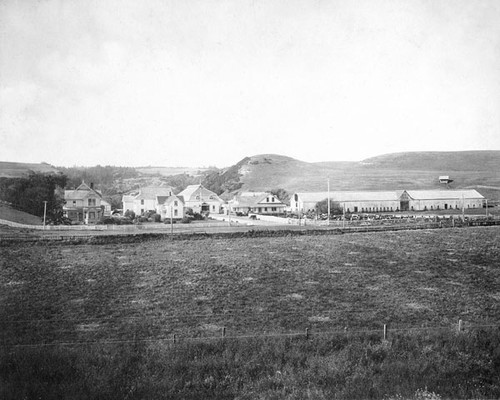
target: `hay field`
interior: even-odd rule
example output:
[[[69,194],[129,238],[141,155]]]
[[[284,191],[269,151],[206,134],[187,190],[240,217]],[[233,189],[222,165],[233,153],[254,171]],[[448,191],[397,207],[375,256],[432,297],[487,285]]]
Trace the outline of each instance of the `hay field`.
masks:
[[[134,244],[98,245],[17,245],[0,248],[0,315],[3,344],[28,344],[143,339],[166,339],[175,334],[179,337],[218,337],[224,327],[228,336],[300,332],[309,327],[311,333],[339,330],[381,329],[383,323],[392,327],[450,326],[462,318],[465,324],[500,322],[500,229],[496,227],[315,236],[238,239],[209,239],[180,241],[158,240]]]

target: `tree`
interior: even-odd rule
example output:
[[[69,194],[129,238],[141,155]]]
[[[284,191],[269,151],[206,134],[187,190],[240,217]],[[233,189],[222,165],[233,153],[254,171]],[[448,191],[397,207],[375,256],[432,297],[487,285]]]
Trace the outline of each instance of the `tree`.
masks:
[[[330,215],[338,215],[343,214],[343,209],[340,203],[331,199],[330,200]],[[316,208],[317,214],[327,214],[328,212],[328,199],[324,199],[316,204]]]
[[[135,212],[131,210],[126,210],[124,214],[124,217],[131,219],[129,220],[134,220],[136,216]]]
[[[46,214],[47,220],[57,221],[61,219],[63,204],[64,206],[64,195],[62,190],[56,190],[64,187],[67,179],[65,175],[45,174],[32,172],[27,177],[17,178],[4,178],[0,180],[0,198],[10,203],[16,208],[36,216],[43,217],[46,203]]]
[[[282,203],[289,204],[290,200],[290,195],[285,189],[281,188],[276,188],[278,189],[272,189],[270,193],[276,196]]]

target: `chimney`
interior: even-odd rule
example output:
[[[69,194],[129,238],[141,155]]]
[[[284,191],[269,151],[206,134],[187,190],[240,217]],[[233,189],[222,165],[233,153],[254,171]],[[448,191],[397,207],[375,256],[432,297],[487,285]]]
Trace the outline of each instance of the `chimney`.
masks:
[[[90,187],[93,191],[94,187],[94,183],[92,181],[90,184]]]

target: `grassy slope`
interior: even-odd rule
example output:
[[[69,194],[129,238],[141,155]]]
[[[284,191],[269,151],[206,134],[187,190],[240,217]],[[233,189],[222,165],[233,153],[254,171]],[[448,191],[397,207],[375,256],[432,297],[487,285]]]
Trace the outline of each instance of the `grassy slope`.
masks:
[[[332,162],[308,163],[276,155],[264,155],[269,162],[262,162],[263,156],[250,157],[258,162],[247,166],[241,179],[244,183],[243,190],[266,190],[281,187],[291,192],[298,191],[326,191],[329,178],[331,190],[379,190],[408,189],[423,189],[444,188],[438,181],[438,175],[450,175],[454,181],[449,187],[454,188],[477,188],[490,198],[499,199],[500,191],[484,189],[480,186],[500,187],[500,152],[409,153],[401,153],[382,156],[360,162]]]
[[[0,218],[5,220],[29,225],[41,225],[42,223],[40,217],[27,213],[22,211],[16,210],[9,206],[2,203],[0,203]]]
[[[0,177],[9,177],[7,178],[20,177],[24,176],[31,171],[43,173],[56,173],[59,171],[54,167],[45,163],[28,163],[8,162],[4,162],[0,161]]]

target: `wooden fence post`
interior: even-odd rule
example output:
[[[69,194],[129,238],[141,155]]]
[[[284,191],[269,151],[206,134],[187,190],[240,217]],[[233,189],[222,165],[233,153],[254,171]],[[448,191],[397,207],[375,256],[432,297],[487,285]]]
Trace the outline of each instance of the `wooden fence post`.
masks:
[[[384,341],[387,340],[387,326],[385,323],[383,326],[383,339]]]
[[[305,333],[306,339],[309,339],[309,328],[306,328]]]
[[[222,337],[224,338],[226,335],[226,327],[223,327],[222,330]]]
[[[458,332],[461,332],[463,328],[463,321],[460,319],[459,318],[458,325]]]

